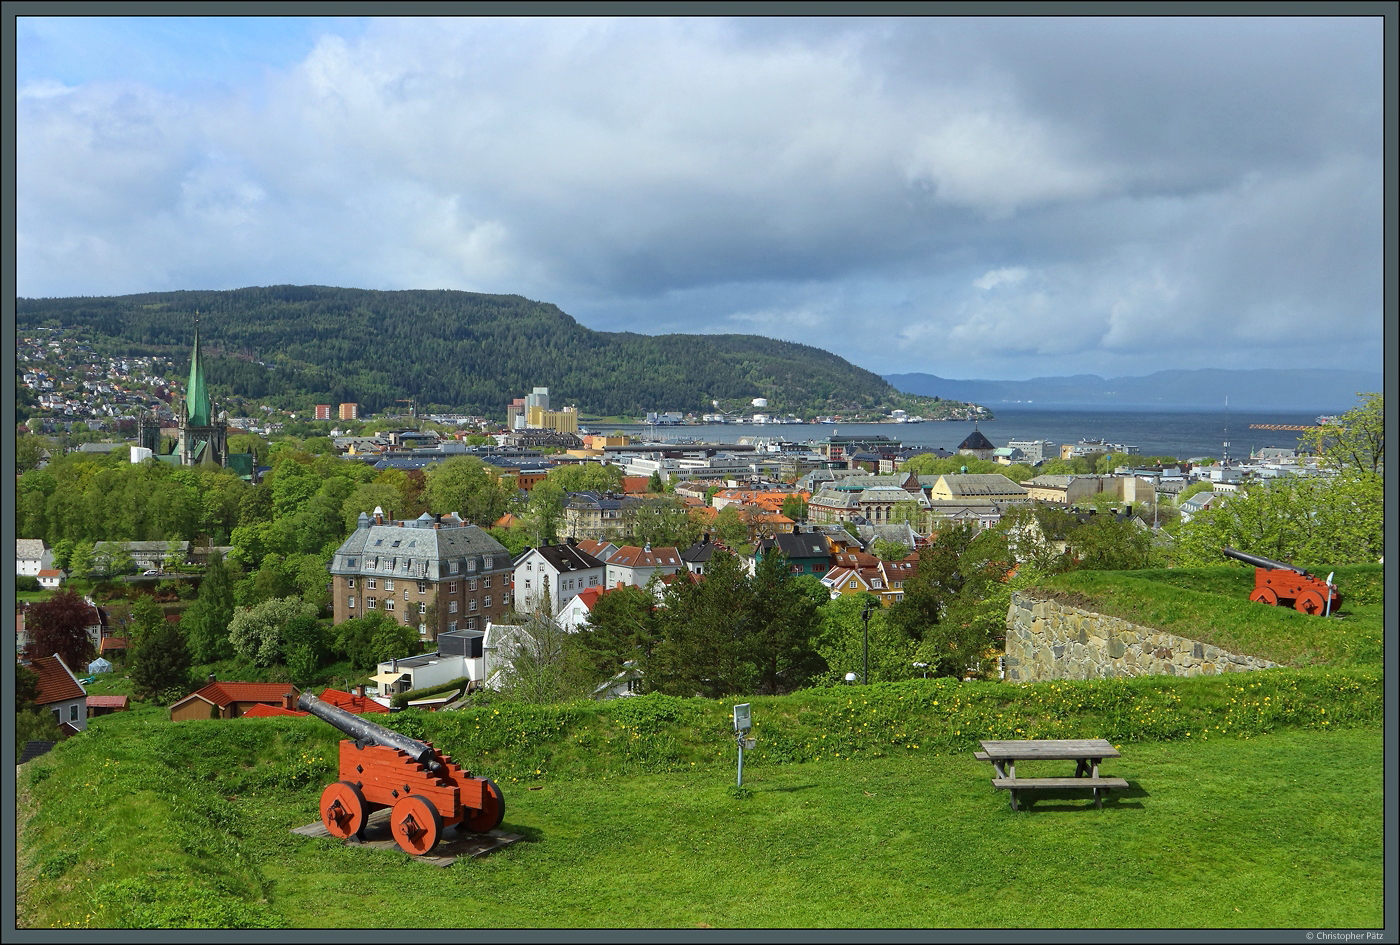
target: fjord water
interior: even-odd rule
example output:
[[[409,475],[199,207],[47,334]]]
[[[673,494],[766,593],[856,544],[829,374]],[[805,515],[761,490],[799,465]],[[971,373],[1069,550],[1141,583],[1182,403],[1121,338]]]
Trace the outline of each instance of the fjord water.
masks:
[[[1093,438],[1137,448],[1143,456],[1173,456],[1182,460],[1198,457],[1221,458],[1224,441],[1229,440],[1231,459],[1248,458],[1251,451],[1266,447],[1296,448],[1299,434],[1295,431],[1250,429],[1250,424],[1313,425],[1320,411],[1237,411],[1142,407],[1123,408],[1083,407],[1038,408],[1025,405],[989,405],[997,419],[977,422],[976,427],[998,448],[1015,439],[1048,439],[1057,445],[1077,443],[1080,439]],[[768,436],[800,443],[834,435],[884,435],[911,447],[943,448],[952,452],[975,429],[972,421],[929,421],[915,424],[735,424],[664,426],[588,424],[596,433],[620,429],[639,437],[668,441],[690,440],[713,443],[733,443],[746,436]]]

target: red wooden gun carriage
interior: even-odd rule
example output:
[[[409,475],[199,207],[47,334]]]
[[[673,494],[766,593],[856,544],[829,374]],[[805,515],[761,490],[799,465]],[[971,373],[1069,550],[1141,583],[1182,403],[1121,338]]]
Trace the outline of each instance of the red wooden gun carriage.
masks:
[[[370,814],[382,808],[391,808],[390,825],[395,840],[404,851],[417,856],[433,850],[447,827],[455,825],[477,833],[490,832],[500,824],[505,810],[502,793],[492,780],[474,777],[426,742],[415,740],[325,702],[306,691],[299,696],[297,706],[353,737],[340,741],[339,764],[340,780],[326,787],[320,798],[321,820],[334,837],[362,836]]]
[[[1335,613],[1341,604],[1341,595],[1329,580],[1325,581],[1300,568],[1270,559],[1245,553],[1227,546],[1222,549],[1223,555],[1256,566],[1255,585],[1249,600],[1276,606],[1281,603],[1292,606],[1297,611],[1311,615]]]

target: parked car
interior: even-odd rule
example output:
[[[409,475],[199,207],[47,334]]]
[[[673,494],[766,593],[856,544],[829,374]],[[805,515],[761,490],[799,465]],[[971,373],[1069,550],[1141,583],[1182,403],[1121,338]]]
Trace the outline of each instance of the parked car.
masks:
[[[158,569],[148,569],[143,572],[143,576],[160,576],[163,572]]]

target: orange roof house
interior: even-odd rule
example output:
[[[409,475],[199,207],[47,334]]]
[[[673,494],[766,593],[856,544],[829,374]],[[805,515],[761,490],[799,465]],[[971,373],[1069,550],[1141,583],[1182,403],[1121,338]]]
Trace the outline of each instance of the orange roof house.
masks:
[[[56,654],[48,657],[38,657],[32,660],[30,667],[39,677],[34,701],[37,706],[52,712],[63,731],[70,733],[84,731],[87,719],[86,692],[61,657]]]
[[[298,690],[290,683],[262,683],[213,681],[200,689],[179,700],[170,707],[170,717],[172,721],[215,718],[234,718],[244,715],[255,705],[277,706],[291,710],[295,704]]]

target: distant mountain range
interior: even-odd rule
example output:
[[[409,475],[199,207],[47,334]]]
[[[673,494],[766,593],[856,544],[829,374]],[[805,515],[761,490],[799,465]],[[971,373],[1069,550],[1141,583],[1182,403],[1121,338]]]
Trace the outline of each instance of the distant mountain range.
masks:
[[[988,405],[1019,403],[1049,406],[1175,406],[1184,408],[1222,406],[1227,398],[1231,408],[1341,412],[1358,405],[1357,392],[1383,390],[1384,377],[1382,372],[1332,369],[1161,370],[1146,376],[1107,378],[1094,375],[1039,377],[1023,381],[947,379],[924,373],[888,374],[883,378],[905,393],[973,402]]]

